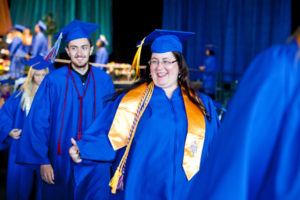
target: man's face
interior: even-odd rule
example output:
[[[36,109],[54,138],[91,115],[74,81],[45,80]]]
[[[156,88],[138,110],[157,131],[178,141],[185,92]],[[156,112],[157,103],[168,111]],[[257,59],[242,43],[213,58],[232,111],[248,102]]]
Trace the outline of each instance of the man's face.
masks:
[[[36,24],[34,29],[36,33],[39,33],[40,31],[40,29],[38,25]]]
[[[93,51],[93,47],[90,46],[90,43],[88,39],[86,38],[79,38],[81,39],[71,40],[69,43],[67,48],[65,48],[66,51],[71,60],[72,64],[73,67],[78,68],[82,68],[87,66],[88,65],[89,57],[92,53]]]

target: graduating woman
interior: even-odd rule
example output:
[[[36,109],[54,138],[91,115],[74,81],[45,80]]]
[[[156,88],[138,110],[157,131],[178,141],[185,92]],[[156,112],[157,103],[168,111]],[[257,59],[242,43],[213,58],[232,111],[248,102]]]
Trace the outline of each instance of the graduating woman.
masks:
[[[44,61],[42,57],[36,57],[24,62],[28,65],[31,66],[25,82],[22,86],[20,90],[15,92],[5,103],[0,111],[0,141],[1,145],[9,144],[9,155],[7,175],[6,196],[7,199],[31,199],[36,194],[32,193],[38,190],[35,185],[34,177],[36,172],[35,168],[18,164],[15,163],[16,156],[20,138],[22,134],[22,130],[25,119],[29,112],[33,99],[38,88],[44,77],[49,72],[48,67],[51,63]]]
[[[177,31],[155,30],[142,41],[132,64],[138,66],[142,45],[151,45],[152,54],[144,75],[140,80],[130,88],[115,94],[107,104],[106,109],[86,132],[81,141],[76,144],[75,140],[72,141],[73,145],[69,152],[74,162],[79,163],[75,171],[76,180],[82,184],[82,198],[96,197],[100,199],[107,199],[103,196],[97,195],[97,191],[103,189],[109,183],[105,180],[97,181],[93,178],[101,179],[99,174],[103,173],[96,167],[93,175],[87,174],[83,177],[85,165],[90,165],[94,161],[110,161],[115,163],[114,175],[110,182],[111,192],[117,195],[111,194],[110,198],[134,200],[139,199],[186,199],[193,185],[200,185],[205,183],[195,182],[195,178],[201,173],[201,167],[209,154],[209,148],[219,126],[219,121],[211,99],[207,96],[196,92],[192,87],[189,79],[188,68],[183,56],[181,42],[195,33]],[[189,199],[198,199],[194,197]]]

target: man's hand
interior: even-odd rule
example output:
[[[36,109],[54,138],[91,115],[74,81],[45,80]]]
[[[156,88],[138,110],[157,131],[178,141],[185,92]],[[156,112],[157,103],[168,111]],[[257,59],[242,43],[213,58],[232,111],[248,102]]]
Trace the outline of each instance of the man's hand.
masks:
[[[46,164],[48,165],[40,165],[40,172],[42,180],[44,180],[46,183],[51,184],[55,184],[54,181],[54,172],[52,167],[51,164]]]
[[[82,158],[81,160],[79,149],[76,142],[72,137],[71,140],[71,141],[73,145],[74,146],[70,147],[69,152],[69,154],[72,159],[75,163],[79,163],[82,162]]]
[[[10,133],[9,132],[9,136],[13,138],[14,139],[19,139],[22,131],[21,129],[12,129]]]

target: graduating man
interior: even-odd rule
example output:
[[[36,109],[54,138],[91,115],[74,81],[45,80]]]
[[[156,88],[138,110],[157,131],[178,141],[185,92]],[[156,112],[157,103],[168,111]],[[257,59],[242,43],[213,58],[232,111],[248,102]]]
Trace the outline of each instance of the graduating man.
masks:
[[[72,137],[80,141],[82,132],[93,122],[96,116],[102,112],[106,96],[114,92],[114,87],[111,78],[106,73],[99,69],[88,64],[89,58],[93,51],[89,35],[99,27],[99,25],[83,22],[78,20],[74,20],[60,31],[68,46],[65,49],[71,60],[70,64],[57,70],[45,77],[36,95],[29,114],[24,126],[20,145],[23,151],[18,153],[17,162],[23,163],[40,165],[41,176],[44,181],[42,188],[42,199],[73,199],[74,191],[72,184],[73,168],[68,152],[70,146]]]
[[[35,26],[35,30],[36,34],[33,40],[32,45],[32,56],[35,57],[38,55],[44,56],[47,54],[48,48],[48,40],[43,31],[47,30],[47,26],[40,20]]]

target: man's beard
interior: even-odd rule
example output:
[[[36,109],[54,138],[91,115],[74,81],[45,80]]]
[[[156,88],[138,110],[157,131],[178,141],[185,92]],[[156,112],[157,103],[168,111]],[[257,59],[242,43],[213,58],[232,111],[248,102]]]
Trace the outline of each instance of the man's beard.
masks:
[[[72,65],[77,68],[83,68],[87,66],[88,66],[88,61],[84,63],[80,64],[77,63],[71,60]],[[76,58],[75,57],[75,59],[76,59]]]

